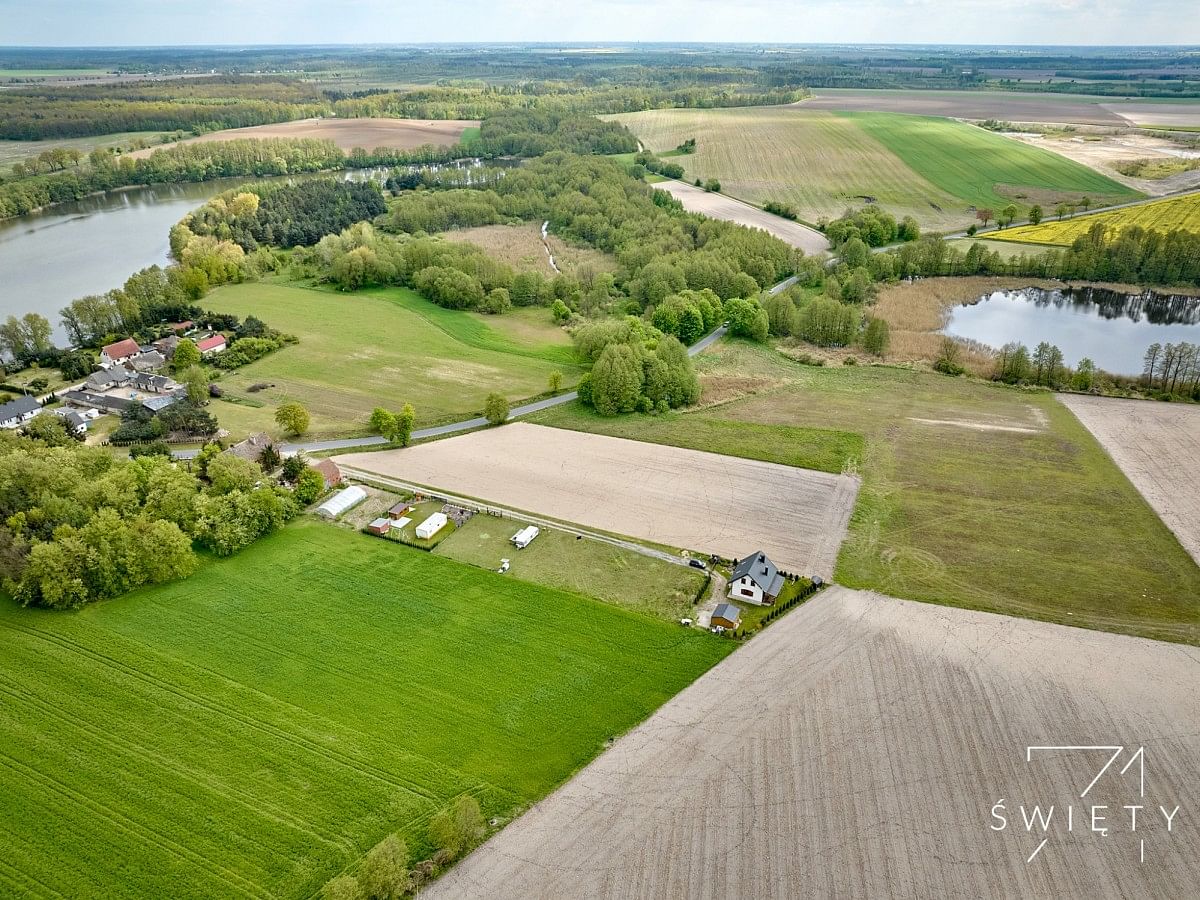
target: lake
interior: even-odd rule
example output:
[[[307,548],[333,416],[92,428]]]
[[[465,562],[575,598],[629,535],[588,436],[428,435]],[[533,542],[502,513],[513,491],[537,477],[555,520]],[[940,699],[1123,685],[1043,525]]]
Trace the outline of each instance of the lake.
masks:
[[[1100,369],[1116,374],[1141,375],[1146,348],[1153,343],[1176,343],[1182,341],[1200,343],[1200,298],[1148,291],[1133,295],[1105,289],[1087,287],[1049,290],[1034,288],[993,292],[972,303],[953,308],[944,333],[974,340],[998,349],[1008,342],[1021,342],[1031,349],[1043,340],[1060,347],[1068,365],[1075,366],[1084,357],[1091,358]]]

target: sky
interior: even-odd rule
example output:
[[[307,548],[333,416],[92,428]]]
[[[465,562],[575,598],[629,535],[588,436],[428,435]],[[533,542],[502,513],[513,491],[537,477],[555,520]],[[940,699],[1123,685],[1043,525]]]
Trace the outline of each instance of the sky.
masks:
[[[503,42],[642,41],[811,43],[1104,44],[1200,44],[1200,2],[1193,0],[824,0],[431,0],[187,0],[0,0],[0,45],[82,46],[115,45]]]

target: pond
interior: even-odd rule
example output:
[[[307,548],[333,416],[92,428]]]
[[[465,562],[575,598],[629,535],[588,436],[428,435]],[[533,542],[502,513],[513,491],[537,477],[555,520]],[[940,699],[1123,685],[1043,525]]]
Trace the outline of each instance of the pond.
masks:
[[[1009,342],[1021,342],[1031,349],[1043,340],[1060,347],[1068,365],[1075,366],[1083,357],[1091,358],[1098,368],[1116,374],[1141,375],[1145,351],[1151,343],[1200,342],[1200,298],[1147,291],[1133,295],[1101,288],[1087,287],[1050,290],[1035,288],[994,292],[952,310],[943,333],[980,342],[997,349]]]

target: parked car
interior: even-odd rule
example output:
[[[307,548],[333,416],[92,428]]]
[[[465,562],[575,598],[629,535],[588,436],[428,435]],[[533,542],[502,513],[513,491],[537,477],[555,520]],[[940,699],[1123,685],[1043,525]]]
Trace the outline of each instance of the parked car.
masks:
[[[694,568],[700,569],[702,570],[706,568],[704,563],[700,560],[695,558],[689,559],[689,565]]]

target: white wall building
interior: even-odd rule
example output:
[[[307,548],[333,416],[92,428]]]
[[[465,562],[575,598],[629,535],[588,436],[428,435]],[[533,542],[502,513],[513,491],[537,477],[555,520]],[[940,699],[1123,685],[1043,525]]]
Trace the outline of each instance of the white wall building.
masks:
[[[415,530],[416,537],[423,540],[427,540],[431,538],[439,531],[446,526],[448,519],[444,513],[440,512],[436,512],[423,521]]]

